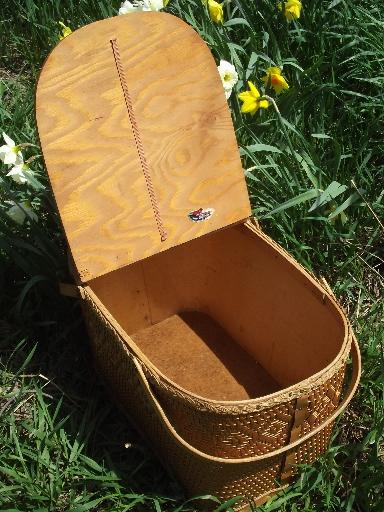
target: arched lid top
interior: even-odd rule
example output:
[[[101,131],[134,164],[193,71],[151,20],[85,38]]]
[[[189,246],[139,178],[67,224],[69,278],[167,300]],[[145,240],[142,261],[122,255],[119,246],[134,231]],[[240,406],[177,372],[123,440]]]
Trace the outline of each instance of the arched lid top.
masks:
[[[36,96],[36,114],[41,144],[52,187],[80,280],[84,282],[157,253],[247,218],[250,214],[249,201],[231,118],[216,65],[208,47],[192,28],[176,17],[163,13],[139,12],[95,22],[78,30],[60,42],[46,60],[39,79]]]

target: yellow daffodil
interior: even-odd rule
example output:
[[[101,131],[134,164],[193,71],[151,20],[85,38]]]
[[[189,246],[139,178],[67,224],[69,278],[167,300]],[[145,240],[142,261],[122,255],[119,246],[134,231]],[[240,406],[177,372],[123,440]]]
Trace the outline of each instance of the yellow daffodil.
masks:
[[[261,108],[265,109],[268,108],[269,104],[268,100],[261,96],[258,90],[252,82],[248,81],[249,90],[241,93],[238,95],[239,99],[244,103],[241,108],[241,112],[245,113],[249,113],[253,115]]]
[[[61,31],[60,35],[59,36],[59,40],[63,40],[65,37],[69,36],[72,32],[72,30],[62,22],[60,21],[58,22],[61,27],[60,31]]]
[[[292,21],[292,20],[300,18],[301,11],[302,7],[302,4],[300,0],[289,0],[285,2],[284,3],[284,8],[280,2],[278,5],[279,9],[283,11],[287,21]]]
[[[266,70],[266,75],[260,79],[265,83],[265,87],[271,87],[275,90],[276,94],[280,94],[284,90],[288,89],[289,86],[286,80],[282,75],[280,67],[271,67]]]
[[[222,4],[217,2],[214,0],[208,0],[207,3],[210,16],[212,20],[213,21],[218,24],[223,23],[224,17],[223,12],[223,8]]]

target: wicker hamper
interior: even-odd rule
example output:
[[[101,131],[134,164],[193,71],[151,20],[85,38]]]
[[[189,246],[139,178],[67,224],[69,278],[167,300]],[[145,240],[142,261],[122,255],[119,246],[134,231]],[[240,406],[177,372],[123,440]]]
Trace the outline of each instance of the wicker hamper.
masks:
[[[260,502],[290,482],[297,464],[312,462],[327,449],[334,421],[352,399],[360,377],[359,349],[346,317],[325,283],[317,281],[259,229],[251,217],[249,202],[231,119],[215,63],[207,46],[191,28],[176,17],[162,13],[136,13],[92,23],[67,37],[52,51],[42,70],[37,90],[36,113],[41,143],[49,175],[74,262],[75,273],[97,368],[116,398],[191,495],[213,494],[224,500],[236,496],[245,496],[236,506],[244,507],[251,498]],[[353,361],[352,377],[341,401],[346,366],[350,354]]]

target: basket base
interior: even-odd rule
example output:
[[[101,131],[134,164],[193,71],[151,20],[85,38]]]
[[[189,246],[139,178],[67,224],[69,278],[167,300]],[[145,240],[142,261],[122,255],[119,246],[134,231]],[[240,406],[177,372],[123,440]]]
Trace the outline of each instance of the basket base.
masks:
[[[234,341],[224,329],[207,314],[195,311],[189,311],[174,315],[131,336],[134,341],[151,361],[164,375],[183,388],[197,395],[214,400],[244,400],[269,394],[281,389],[279,385],[267,371]]]

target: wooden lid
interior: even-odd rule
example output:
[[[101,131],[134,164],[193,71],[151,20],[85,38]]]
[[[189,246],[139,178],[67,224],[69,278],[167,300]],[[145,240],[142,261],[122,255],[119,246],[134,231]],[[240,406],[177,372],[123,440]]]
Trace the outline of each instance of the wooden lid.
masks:
[[[55,197],[76,267],[83,282],[249,217],[250,206],[231,118],[216,65],[208,47],[192,28],[176,17],[163,13],[141,12],[111,18],[91,24],[78,30],[59,43],[45,62],[37,87],[36,114],[41,144]]]

